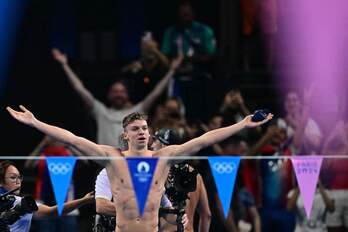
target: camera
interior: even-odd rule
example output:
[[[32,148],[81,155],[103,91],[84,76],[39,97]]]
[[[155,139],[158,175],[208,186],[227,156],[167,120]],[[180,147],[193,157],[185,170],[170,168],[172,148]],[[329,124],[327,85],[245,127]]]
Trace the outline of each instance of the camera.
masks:
[[[92,231],[95,232],[112,232],[115,230],[116,224],[116,217],[112,216],[103,215],[99,214],[96,214],[94,217],[94,222]]]
[[[166,211],[177,215],[177,232],[183,232],[184,228],[182,224],[182,218],[185,213],[186,200],[189,199],[188,193],[196,191],[197,183],[197,179],[196,179],[198,172],[187,163],[186,162],[175,164],[171,166],[167,180],[165,186],[166,190],[166,194],[171,202],[173,203],[174,210]]]
[[[7,210],[11,209],[16,199],[15,198],[13,195],[8,195],[13,192],[11,191],[12,192],[8,192],[0,196],[0,213]]]
[[[194,169],[187,163],[178,163],[180,164],[175,164],[171,166],[167,180],[165,187],[166,187],[166,193],[169,198],[174,205],[175,207],[178,202],[184,201],[189,198],[188,197],[188,193],[191,192],[195,192],[197,183],[196,178],[198,172]]]
[[[32,213],[38,210],[38,207],[33,197],[31,196],[25,196],[20,199],[19,203],[15,204],[16,200],[15,196],[11,194],[19,189],[20,188],[18,188],[11,191],[5,193],[0,196],[0,230],[3,231],[9,231],[9,227],[7,226],[11,225],[21,218],[20,217],[28,213]]]

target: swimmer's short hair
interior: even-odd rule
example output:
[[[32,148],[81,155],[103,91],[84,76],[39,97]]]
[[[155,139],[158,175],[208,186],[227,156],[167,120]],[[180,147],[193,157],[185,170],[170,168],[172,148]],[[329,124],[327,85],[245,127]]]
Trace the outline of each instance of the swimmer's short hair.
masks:
[[[125,129],[127,126],[128,125],[133,122],[137,120],[144,120],[146,121],[148,117],[147,116],[147,115],[137,112],[134,112],[124,117],[122,124],[123,128]]]

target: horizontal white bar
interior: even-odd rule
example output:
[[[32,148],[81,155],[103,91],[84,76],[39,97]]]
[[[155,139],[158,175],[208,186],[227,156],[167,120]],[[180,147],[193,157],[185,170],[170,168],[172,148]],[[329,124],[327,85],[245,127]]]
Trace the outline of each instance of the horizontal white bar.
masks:
[[[301,158],[310,158],[321,157],[327,159],[348,159],[348,155],[303,155],[299,156],[240,156],[241,159],[250,160],[276,159],[280,159]],[[47,158],[44,156],[0,156],[0,160],[43,160]],[[209,156],[177,156],[173,157],[165,156],[163,156],[159,158],[161,159],[176,160],[203,160],[208,159]],[[120,159],[121,160],[125,158],[123,157],[113,157],[91,156],[76,156],[77,161],[78,160],[116,160]],[[220,156],[214,155],[216,156],[210,156],[211,157],[226,157],[227,155]],[[143,158],[140,156],[133,156],[129,158]],[[231,155],[229,156],[235,157],[238,155]]]

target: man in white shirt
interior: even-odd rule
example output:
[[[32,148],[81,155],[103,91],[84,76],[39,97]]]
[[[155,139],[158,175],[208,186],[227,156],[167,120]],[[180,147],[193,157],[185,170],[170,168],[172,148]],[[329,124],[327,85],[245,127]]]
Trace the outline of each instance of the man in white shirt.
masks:
[[[61,64],[74,90],[78,93],[96,121],[97,127],[97,143],[100,144],[118,147],[122,145],[120,141],[120,136],[123,132],[122,123],[123,118],[127,115],[134,112],[140,112],[144,113],[148,111],[157,98],[162,94],[172,78],[176,70],[180,65],[182,61],[182,57],[179,57],[173,61],[169,70],[167,73],[148,96],[142,101],[135,105],[129,100],[128,90],[125,84],[121,81],[117,81],[111,85],[107,96],[110,103],[111,107],[107,107],[104,103],[96,99],[93,95],[84,85],[68,64],[68,59],[66,55],[62,53],[57,49],[53,49],[52,52],[53,57]]]

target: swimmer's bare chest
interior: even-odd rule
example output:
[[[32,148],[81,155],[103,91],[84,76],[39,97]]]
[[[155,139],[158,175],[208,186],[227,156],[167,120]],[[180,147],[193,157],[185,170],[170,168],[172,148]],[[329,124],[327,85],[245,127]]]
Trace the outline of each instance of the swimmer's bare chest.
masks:
[[[158,219],[158,213],[161,198],[164,192],[164,184],[168,174],[169,168],[166,161],[159,160],[155,171],[143,215],[140,217],[139,213],[132,182],[128,167],[127,160],[114,160],[107,167],[107,171],[109,178],[113,195],[117,218],[117,226],[116,231],[135,231],[138,229],[143,229],[140,231],[157,231]]]
[[[115,160],[107,166],[107,170],[115,203],[125,209],[128,204],[132,209],[135,202],[135,196],[132,182],[128,167],[127,160]],[[159,160],[153,177],[151,186],[149,191],[149,195],[148,199],[152,199],[159,202],[163,194],[164,190],[164,184],[168,174],[169,167],[166,161]]]

